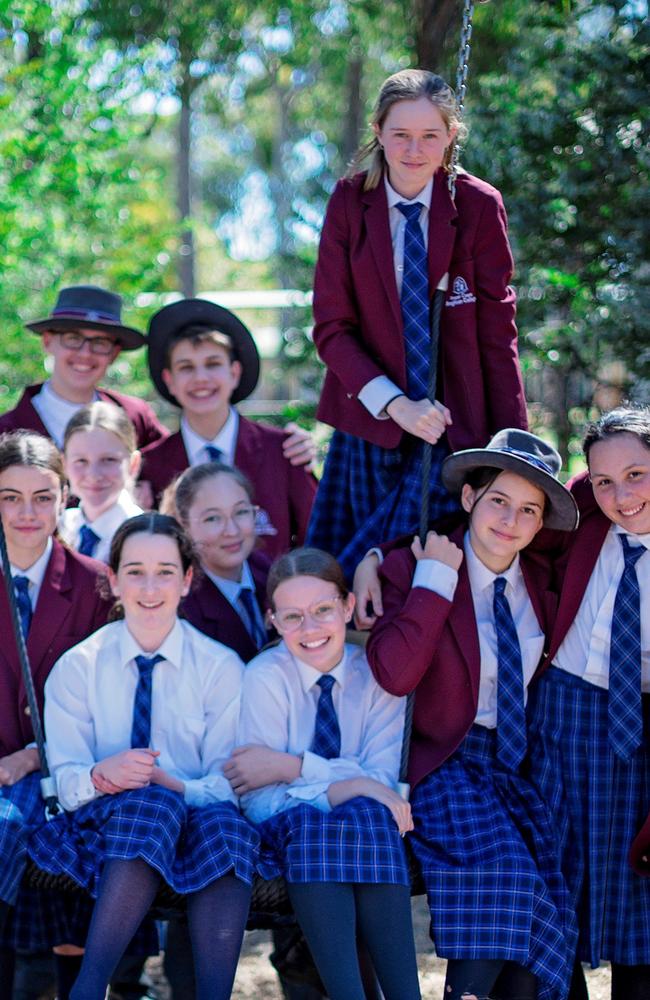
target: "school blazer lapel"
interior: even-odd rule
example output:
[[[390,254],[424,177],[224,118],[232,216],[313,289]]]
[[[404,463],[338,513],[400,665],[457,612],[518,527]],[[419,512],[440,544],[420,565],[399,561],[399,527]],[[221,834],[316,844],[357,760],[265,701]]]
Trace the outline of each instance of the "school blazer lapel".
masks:
[[[227,645],[235,645],[240,649],[252,643],[242,620],[230,603],[211,580],[206,577],[203,585],[197,593],[197,603],[204,621],[208,623],[216,623],[220,641]],[[214,630],[210,629],[208,634],[212,634]]]
[[[458,581],[453,601],[448,618],[448,626],[453,636],[462,660],[463,660],[469,676],[474,704],[478,705],[478,699],[480,675],[480,648],[470,584],[465,560],[463,560],[458,575]],[[462,548],[463,536],[462,531],[453,534],[452,539]]]
[[[72,608],[73,590],[69,571],[66,565],[65,550],[61,544],[54,539],[52,552],[41,587],[28,636],[27,650],[34,677],[38,676],[49,646],[57,633],[65,632],[67,625],[67,619]]]
[[[429,217],[428,244],[428,260],[430,293],[431,299],[441,279],[449,270],[456,234],[456,222],[458,214],[448,188],[447,174],[440,168],[435,175]]]
[[[383,176],[377,187],[363,193],[362,198],[364,209],[364,221],[375,266],[377,280],[380,286],[385,289],[398,330],[402,331],[403,324],[400,304],[394,270],[392,242],[389,221],[388,206]]]
[[[557,618],[551,646],[551,657],[555,654],[574,620],[578,611],[610,526],[610,522],[598,509],[590,515],[583,517],[569,555],[561,591]]]
[[[243,471],[250,476],[252,471],[258,469],[262,457],[260,453],[260,438],[254,423],[240,414],[234,458],[234,464]]]

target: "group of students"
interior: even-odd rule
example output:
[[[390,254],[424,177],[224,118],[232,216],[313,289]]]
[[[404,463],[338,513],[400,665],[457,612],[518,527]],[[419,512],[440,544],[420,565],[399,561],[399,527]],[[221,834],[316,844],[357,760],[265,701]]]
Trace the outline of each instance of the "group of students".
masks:
[[[370,990],[359,955],[366,951],[385,1000],[416,1000],[420,995],[410,910],[409,844],[423,873],[436,952],[448,960],[444,996],[526,1000],[581,1000],[588,995],[580,962],[611,962],[614,1000],[648,1000],[650,993],[649,767],[650,683],[650,560],[650,410],[621,406],[591,425],[584,443],[588,471],[562,486],[560,455],[528,430],[516,345],[510,254],[502,199],[492,187],[460,171],[453,201],[445,177],[461,127],[450,88],[432,73],[406,70],[386,80],[375,108],[368,169],[338,183],[325,218],[315,282],[315,341],[328,370],[318,413],[336,427],[317,494],[305,435],[249,422],[233,406],[255,389],[260,365],[252,336],[233,314],[201,299],[174,303],[152,317],[146,342],[152,382],[182,412],[179,432],[168,436],[144,403],[96,388],[111,359],[146,340],[121,322],[118,298],[93,287],[63,289],[51,317],[32,325],[53,358],[53,375],[0,421],[0,507],[15,593],[63,814],[44,823],[29,711],[12,643],[4,642],[0,661],[6,697],[0,705],[0,909],[6,950],[58,946],[62,998],[100,1000],[123,953],[148,933],[146,915],[162,881],[186,896],[196,997],[214,1000],[231,994],[254,875],[282,875],[326,992],[332,1000],[364,1000]],[[440,338],[438,400],[425,398],[429,298],[445,272],[450,276]],[[21,881],[27,857],[47,872],[70,876],[95,904],[28,889]],[[431,447],[431,531],[414,540],[424,448]],[[397,790],[406,696],[414,695],[408,802]],[[358,624],[372,627],[366,648],[347,640],[355,609]],[[10,635],[9,603],[0,593],[0,614]],[[80,506],[65,508],[68,487]]]

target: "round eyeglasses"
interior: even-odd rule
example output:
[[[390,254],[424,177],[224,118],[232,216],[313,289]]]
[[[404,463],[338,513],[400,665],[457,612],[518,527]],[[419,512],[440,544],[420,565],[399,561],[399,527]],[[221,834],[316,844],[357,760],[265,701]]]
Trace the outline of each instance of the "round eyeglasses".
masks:
[[[340,594],[333,598],[320,601],[303,610],[292,608],[283,609],[279,611],[272,612],[269,617],[279,633],[289,633],[300,629],[307,617],[317,624],[323,624],[335,620],[338,614],[338,603],[344,599]]]

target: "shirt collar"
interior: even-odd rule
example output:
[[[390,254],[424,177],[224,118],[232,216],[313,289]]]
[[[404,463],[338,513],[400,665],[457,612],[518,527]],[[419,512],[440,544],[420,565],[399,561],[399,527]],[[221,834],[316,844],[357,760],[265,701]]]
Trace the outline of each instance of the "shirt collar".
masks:
[[[230,406],[227,420],[217,435],[211,440],[206,440],[194,431],[183,414],[181,420],[180,429],[191,466],[207,460],[203,449],[209,444],[219,448],[223,453],[225,461],[231,465],[234,456],[238,430],[239,417],[237,411]]]
[[[120,661],[125,668],[136,656],[143,655],[147,657],[151,657],[158,654],[178,669],[182,669],[183,657],[183,631],[181,622],[177,619],[173,628],[158,649],[152,652],[146,652],[141,648],[123,620],[119,639]]]
[[[650,534],[635,534],[628,532],[620,525],[612,523],[611,530],[613,534],[622,535],[627,535],[629,541],[632,546],[641,545],[650,550]]]
[[[89,522],[82,509],[81,512],[82,516],[81,521],[90,527],[102,539],[112,536],[120,525],[127,519],[142,513],[142,509],[136,504],[128,490],[124,489],[120,494],[115,504],[96,518],[93,522]]]
[[[254,596],[256,592],[255,583],[250,568],[246,560],[242,565],[241,581],[235,581],[221,577],[211,572],[207,568],[202,567],[205,574],[213,582],[229,601],[232,605],[236,602],[242,589],[250,589]]]
[[[494,582],[498,577],[506,578],[506,593],[512,594],[519,583],[521,578],[521,573],[519,553],[517,553],[511,565],[505,570],[499,573],[494,573],[479,559],[472,547],[468,530],[464,537],[464,549],[470,585],[473,592],[479,592],[493,588]]]
[[[293,654],[289,654],[295,662],[299,675],[303,690],[306,693],[312,689],[323,675],[323,672],[317,670],[306,663]],[[328,673],[343,687],[345,686],[346,669],[347,661],[347,650],[344,646],[343,656],[337,665]]]
[[[392,187],[386,175],[385,174],[384,179],[389,209],[396,207],[398,203],[404,203],[409,204],[419,202],[423,204],[428,211],[430,207],[433,189],[433,176],[421,191],[411,199],[404,198]]]
[[[10,570],[12,578],[16,576],[25,576],[33,586],[39,588],[42,584],[49,561],[52,553],[53,541],[50,536],[47,541],[45,549],[41,556],[26,570],[20,569],[12,564],[10,564]]]

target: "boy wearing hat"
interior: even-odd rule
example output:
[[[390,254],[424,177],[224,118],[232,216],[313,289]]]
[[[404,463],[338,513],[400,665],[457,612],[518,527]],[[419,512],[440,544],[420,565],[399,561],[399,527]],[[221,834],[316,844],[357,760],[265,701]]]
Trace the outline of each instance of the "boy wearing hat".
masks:
[[[298,457],[291,458],[288,449],[296,439],[295,434],[248,420],[233,405],[252,394],[259,377],[259,356],[251,333],[232,312],[206,300],[188,299],[164,307],[151,318],[148,333],[148,360],[151,377],[161,396],[182,409],[180,431],[143,450],[142,482],[149,482],[156,500],[171,481],[189,466],[215,460],[238,466],[253,482],[256,503],[261,507],[258,517],[258,533],[264,536],[264,550],[272,557],[303,541],[317,484],[305,466],[292,464]]]
[[[65,428],[69,420],[81,407],[99,399],[111,401],[125,410],[135,427],[139,449],[160,440],[168,433],[147,403],[140,399],[98,387],[108,368],[122,350],[136,350],[147,342],[141,332],[123,325],[121,318],[122,301],[120,296],[95,286],[72,286],[61,289],[51,315],[45,319],[27,324],[27,328],[42,336],[44,350],[53,358],[53,370],[47,382],[27,387],[15,408],[0,416],[0,432],[22,429],[32,430],[50,437],[61,447]]]

